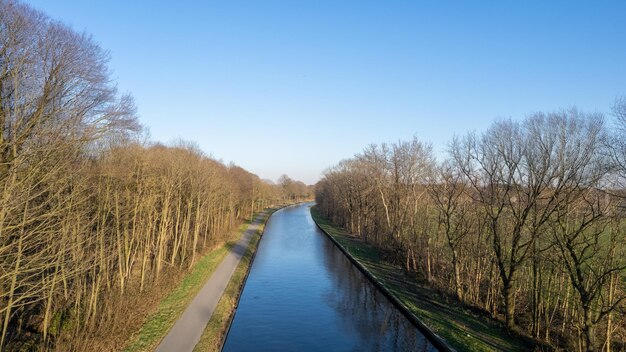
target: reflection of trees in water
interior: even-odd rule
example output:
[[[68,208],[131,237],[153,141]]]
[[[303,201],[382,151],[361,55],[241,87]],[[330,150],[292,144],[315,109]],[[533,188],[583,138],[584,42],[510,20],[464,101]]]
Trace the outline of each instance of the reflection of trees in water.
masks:
[[[335,246],[330,240],[325,240],[323,246],[324,260],[332,285],[331,291],[327,293],[326,299],[328,303],[338,314],[346,330],[356,329],[360,339],[354,349],[360,351],[436,351],[411,322],[407,320],[347,258]]]

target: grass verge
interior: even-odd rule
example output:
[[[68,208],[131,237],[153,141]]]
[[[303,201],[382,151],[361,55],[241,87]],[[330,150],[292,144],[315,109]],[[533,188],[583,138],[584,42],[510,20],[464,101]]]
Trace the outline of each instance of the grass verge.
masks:
[[[130,339],[124,350],[127,352],[153,351],[161,340],[167,333],[189,304],[194,298],[205,283],[248,227],[251,221],[246,221],[235,231],[231,240],[216,248],[201,257],[190,272],[184,276],[180,283],[160,302],[156,311],[148,317],[137,334]]]
[[[534,349],[534,343],[518,336],[513,336],[507,332],[501,324],[485,315],[478,314],[470,308],[462,306],[442,296],[431,288],[404,274],[403,268],[383,260],[382,253],[376,248],[349,234],[338,226],[332,224],[313,208],[311,210],[312,217],[321,229],[343,247],[353,259],[361,264],[374,278],[383,287],[393,296],[420,321],[434,332],[453,348],[459,351],[526,351]]]
[[[220,351],[238,303],[241,292],[253,261],[256,250],[260,241],[260,236],[263,232],[267,221],[271,214],[281,208],[273,208],[268,211],[263,223],[259,228],[257,235],[252,237],[251,241],[247,249],[229,283],[206,327],[200,340],[194,349],[194,352],[215,352]]]

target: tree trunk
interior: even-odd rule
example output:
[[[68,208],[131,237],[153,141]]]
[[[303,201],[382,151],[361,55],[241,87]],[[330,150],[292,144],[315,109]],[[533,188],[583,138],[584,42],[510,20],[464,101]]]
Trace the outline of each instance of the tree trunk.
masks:
[[[452,262],[454,274],[454,279],[456,295],[459,302],[463,302],[463,293],[461,283],[460,272],[460,268],[458,262],[458,254],[456,249],[452,249]]]
[[[505,323],[507,330],[512,331],[515,327],[515,294],[513,286],[511,280],[505,280],[503,283],[503,288],[505,308]]]
[[[591,316],[591,307],[585,303],[583,306],[583,325],[582,329],[583,335],[584,348],[586,352],[591,352],[595,351],[595,344],[594,327]]]

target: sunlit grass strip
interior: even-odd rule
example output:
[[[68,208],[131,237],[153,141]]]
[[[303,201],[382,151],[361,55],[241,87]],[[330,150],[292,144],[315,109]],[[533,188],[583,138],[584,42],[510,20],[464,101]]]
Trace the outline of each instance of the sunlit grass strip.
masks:
[[[124,351],[130,352],[149,351],[153,351],[161,340],[181,315],[228,253],[229,249],[237,242],[248,226],[250,222],[246,222],[239,227],[234,240],[228,242],[206,254],[196,263],[191,271],[185,276],[177,287],[167,296],[160,303],[157,312],[150,316],[143,325],[137,336],[132,338]]]

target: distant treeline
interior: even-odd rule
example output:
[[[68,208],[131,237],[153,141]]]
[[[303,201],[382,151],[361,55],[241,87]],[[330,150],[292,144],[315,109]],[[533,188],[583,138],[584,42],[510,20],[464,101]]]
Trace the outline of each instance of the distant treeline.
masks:
[[[626,347],[626,100],[618,97],[613,108],[614,119],[608,124],[601,114],[586,114],[574,109],[552,113],[536,113],[521,121],[505,120],[494,122],[487,131],[458,137],[451,141],[447,160],[436,162],[429,144],[417,140],[370,146],[362,152],[328,170],[316,187],[316,198],[319,209],[333,221],[385,251],[388,260],[403,264],[408,273],[466,304],[483,309],[508,327],[545,344],[568,350],[620,350]]]
[[[107,54],[88,35],[80,34],[19,2],[0,0],[0,349],[85,349],[90,335],[112,318],[122,320],[118,303],[157,284],[167,270],[185,270],[193,265],[201,251],[222,242],[226,235],[254,212],[284,200],[296,200],[311,197],[311,189],[283,175],[278,185],[271,184],[237,166],[227,166],[206,156],[192,145],[181,143],[172,147],[142,142],[142,128],[137,121],[132,97],[118,94],[107,67]]]

